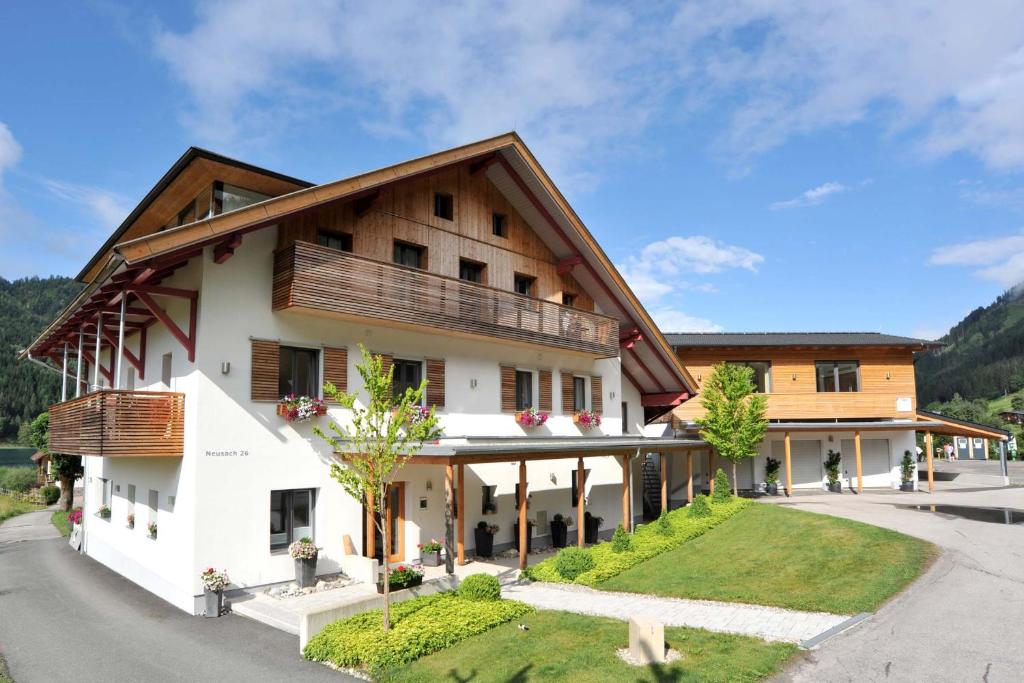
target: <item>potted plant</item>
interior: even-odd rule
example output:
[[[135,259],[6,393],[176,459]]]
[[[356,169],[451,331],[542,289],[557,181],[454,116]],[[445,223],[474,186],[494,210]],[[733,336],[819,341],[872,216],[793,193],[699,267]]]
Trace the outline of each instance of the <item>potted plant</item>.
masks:
[[[227,572],[224,570],[218,571],[211,567],[201,573],[200,577],[204,588],[205,610],[205,616],[208,618],[214,618],[219,617],[222,610],[223,600],[223,590],[230,582]]]
[[[539,427],[544,425],[548,419],[549,415],[547,412],[539,411],[532,407],[515,413],[515,420],[518,425],[525,428]]]
[[[304,537],[289,546],[289,553],[295,562],[295,569],[296,581],[301,588],[311,587],[315,584],[316,568],[319,548],[316,547],[311,538]]]
[[[489,524],[485,521],[481,521],[474,530],[475,540],[476,555],[480,557],[493,557],[493,540],[494,536],[499,530],[499,526]]]
[[[533,520],[527,519],[527,553],[532,552],[532,537],[535,524]],[[519,541],[520,537],[519,530],[519,524],[518,519],[513,523],[514,543],[514,547],[518,552],[519,548]]]
[[[73,525],[81,525],[83,513],[81,508],[74,508],[67,516],[67,521]]]
[[[914,491],[914,484],[913,479],[915,471],[914,461],[910,451],[906,450],[901,463],[901,481],[900,490],[906,492],[910,492]]]
[[[779,479],[780,461],[771,457],[767,457],[765,469],[766,492],[770,495],[778,495],[778,485]]]
[[[584,525],[585,537],[585,542],[589,544],[594,544],[598,542],[598,533],[603,522],[603,518],[598,516],[594,516],[589,511],[585,513]]]
[[[574,521],[570,518],[564,518],[560,513],[556,513],[549,524],[550,528],[552,546],[558,548],[562,548],[566,547],[567,541],[567,532],[568,528]]]
[[[495,514],[497,511],[496,503],[492,502],[485,502],[482,506],[482,514]]]
[[[157,537],[157,524],[155,521],[149,523],[147,527],[148,533],[151,538],[156,539]]]
[[[107,519],[111,518],[111,508],[107,505],[104,504],[99,507],[97,514],[100,518]]]
[[[424,575],[422,571],[411,565],[399,565],[388,572],[390,590],[399,590],[421,585]],[[377,581],[377,587],[378,593],[383,594],[384,590],[383,575]]]
[[[290,422],[307,421],[315,417],[325,415],[327,411],[326,403],[320,398],[305,396],[297,396],[293,394],[289,394],[277,404],[277,414]]]
[[[591,410],[583,409],[585,410],[576,411],[573,416],[573,421],[580,429],[587,430],[601,426],[601,415]]]
[[[135,517],[134,513],[129,513],[127,516],[127,527],[130,529],[134,529],[135,523]]]
[[[434,539],[427,543],[418,544],[421,554],[421,561],[424,566],[436,567],[441,565],[441,556],[442,544]]]
[[[836,493],[841,493],[842,489],[842,485],[839,478],[839,474],[841,465],[841,453],[829,449],[826,460],[825,465],[828,484],[828,491]]]

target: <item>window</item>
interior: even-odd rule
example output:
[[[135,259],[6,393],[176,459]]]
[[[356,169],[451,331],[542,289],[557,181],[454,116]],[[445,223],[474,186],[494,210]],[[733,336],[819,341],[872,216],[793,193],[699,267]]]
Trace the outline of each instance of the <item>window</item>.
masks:
[[[393,261],[397,264],[415,268],[425,268],[424,248],[419,246],[397,241],[394,244],[394,256]]]
[[[180,226],[195,222],[196,218],[196,201],[194,200],[178,213],[176,220],[176,226]]]
[[[573,376],[573,409],[576,411],[582,411],[586,409],[586,379],[582,377]]]
[[[135,389],[136,376],[136,372],[134,367],[129,367],[127,371],[127,375],[126,386],[127,390],[131,391]]]
[[[516,410],[525,410],[533,406],[533,373],[529,371],[521,371],[517,370],[515,376],[515,384]]]
[[[158,514],[158,504],[159,496],[157,490],[148,490],[148,497],[149,521],[151,523],[156,523]]]
[[[460,260],[459,269],[459,278],[462,280],[476,283],[483,284],[484,269],[484,265],[476,262],[465,260]]]
[[[753,382],[757,393],[770,393],[771,389],[771,363],[768,361],[728,361],[727,364],[748,367],[753,370]]]
[[[434,193],[434,216],[447,220],[453,220],[453,195],[445,193]]]
[[[347,233],[334,232],[325,230],[319,230],[317,234],[318,245],[346,252],[352,252],[352,235]]]
[[[506,238],[508,237],[507,224],[507,218],[506,214],[494,213],[492,215],[492,235]]]
[[[621,418],[622,422],[621,429],[623,435],[629,433],[628,410],[628,404],[624,400],[621,404]]]
[[[270,498],[270,551],[286,549],[289,544],[305,537],[313,538],[313,513],[314,493],[312,489],[272,491]]]
[[[162,356],[161,383],[168,389],[171,389],[172,369],[172,353],[167,353]]]
[[[572,307],[575,305],[576,295],[571,293],[567,293],[563,292],[562,297],[562,305]]]
[[[281,346],[279,353],[279,380],[278,391],[281,397],[289,395],[319,397],[319,351],[312,349]]]
[[[392,387],[395,396],[400,396],[404,394],[407,389],[418,389],[422,380],[422,362],[416,361],[395,359],[393,362],[393,374]]]
[[[129,484],[127,487],[127,493],[128,513],[134,515],[135,511],[136,490],[136,486],[133,484]]]
[[[214,215],[233,211],[269,199],[270,196],[218,181],[214,183],[213,202],[213,211]]]
[[[482,485],[482,514],[489,514],[496,513],[497,509],[495,499],[495,493],[496,487],[489,485]]]
[[[816,361],[817,392],[856,392],[860,390],[859,361]]]
[[[112,493],[113,487],[111,479],[100,478],[101,486],[101,505],[109,508],[111,504]]]
[[[571,473],[571,507],[576,507],[578,502],[577,498],[578,492],[578,469],[574,468]],[[584,469],[584,480],[589,479],[590,469]]]
[[[517,293],[528,296],[532,296],[535,280],[535,278],[527,275],[515,274],[514,279],[514,289]]]

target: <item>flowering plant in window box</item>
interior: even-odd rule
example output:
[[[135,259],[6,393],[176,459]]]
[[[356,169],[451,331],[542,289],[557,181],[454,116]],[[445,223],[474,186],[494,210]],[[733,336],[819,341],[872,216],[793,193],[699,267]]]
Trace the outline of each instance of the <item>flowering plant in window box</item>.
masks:
[[[573,416],[573,422],[582,429],[589,429],[599,427],[601,424],[601,415],[591,410],[585,409],[584,410],[576,411]]]
[[[75,508],[67,515],[67,519],[70,524],[76,525],[81,524],[83,515],[81,508]]]
[[[525,410],[515,412],[515,420],[517,424],[523,427],[536,427],[543,426],[548,419],[549,415],[547,412],[539,411],[532,407]]]
[[[404,424],[411,425],[418,424],[428,419],[431,414],[431,408],[420,406],[410,406],[410,410]],[[397,409],[392,411],[392,417],[397,419]]]
[[[392,589],[402,589],[417,586],[422,584],[424,573],[418,565],[407,565],[401,564],[389,571],[389,587]],[[383,581],[383,576],[381,576],[377,583],[377,588],[379,593],[383,593],[384,586]]]
[[[431,539],[430,543],[422,543],[417,545],[421,553],[421,560],[424,566],[441,566],[441,556],[442,544],[435,539]]]
[[[134,529],[135,523],[135,516],[133,513],[129,513],[126,518],[127,522],[127,527],[130,529]]]
[[[111,510],[109,506],[104,504],[100,506],[96,514],[101,518],[105,519],[109,519],[111,515]]]
[[[147,525],[147,529],[150,537],[155,539],[157,536],[157,522],[151,522]]]
[[[325,415],[327,411],[326,405],[322,399],[313,397],[290,394],[284,397],[277,405],[277,414],[290,422],[299,421],[307,421],[315,417]]]

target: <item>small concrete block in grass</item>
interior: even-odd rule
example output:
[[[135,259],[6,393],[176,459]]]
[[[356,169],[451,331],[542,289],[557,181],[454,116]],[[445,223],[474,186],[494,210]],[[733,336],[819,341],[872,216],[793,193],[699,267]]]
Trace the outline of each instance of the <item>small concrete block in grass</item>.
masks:
[[[664,630],[664,626],[661,622],[645,617],[632,616],[629,621],[629,651],[631,659],[638,664],[662,663],[666,661]]]

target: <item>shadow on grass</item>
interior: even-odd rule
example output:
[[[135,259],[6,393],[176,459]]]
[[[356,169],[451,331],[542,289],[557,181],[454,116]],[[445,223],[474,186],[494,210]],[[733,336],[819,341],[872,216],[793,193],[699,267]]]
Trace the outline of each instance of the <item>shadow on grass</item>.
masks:
[[[534,665],[528,664],[515,673],[504,682],[507,683],[527,683],[528,679],[528,674]],[[476,669],[472,670],[468,675],[463,678],[456,669],[451,669],[447,672],[451,680],[457,683],[468,683],[476,678],[478,674]]]

